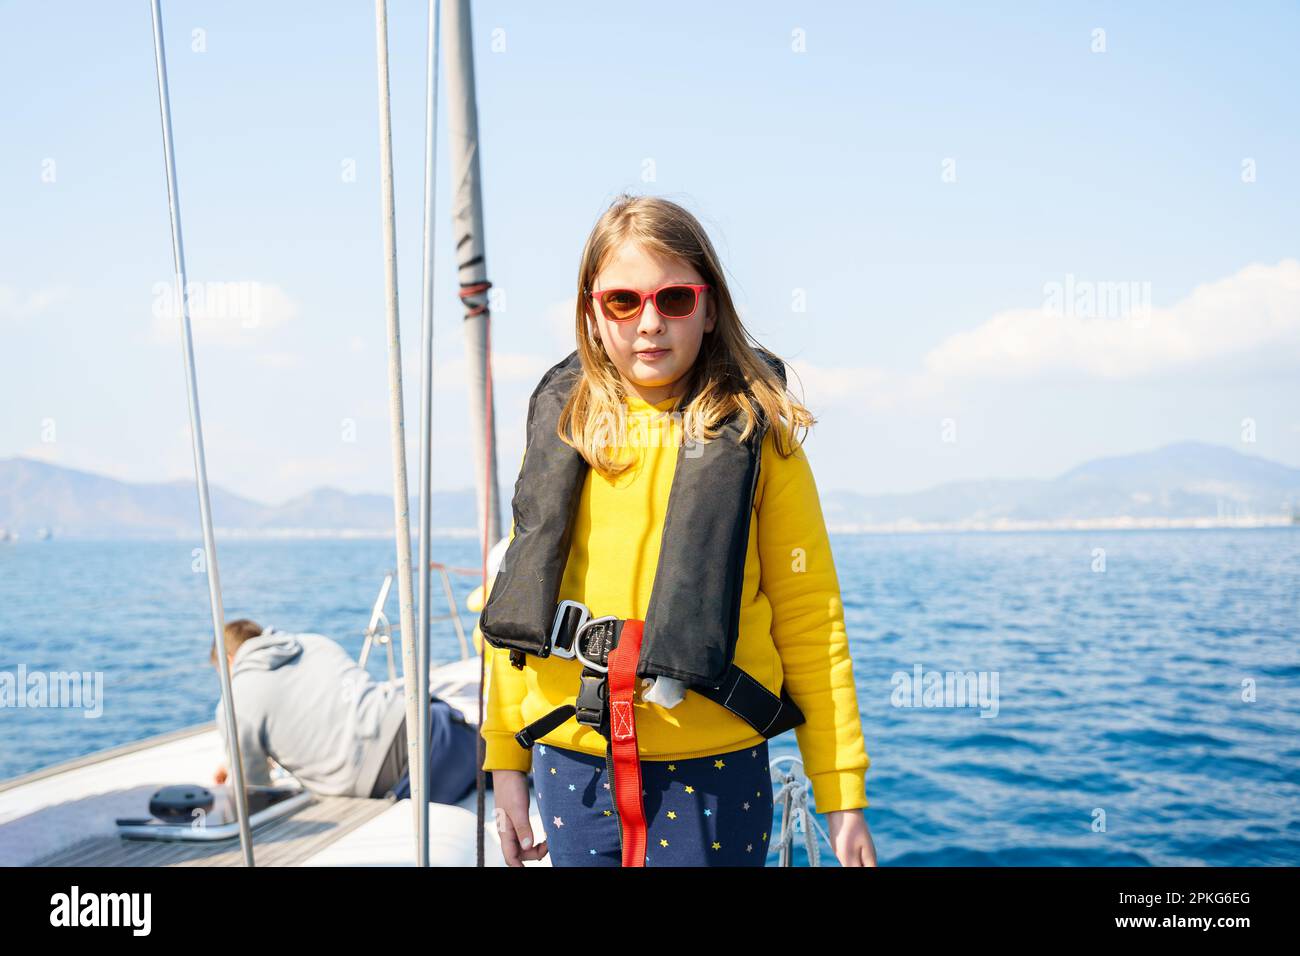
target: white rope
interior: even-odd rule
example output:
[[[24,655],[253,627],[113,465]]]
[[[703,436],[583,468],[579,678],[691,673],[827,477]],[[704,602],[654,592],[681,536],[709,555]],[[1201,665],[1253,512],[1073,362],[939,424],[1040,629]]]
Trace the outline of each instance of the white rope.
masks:
[[[821,867],[821,855],[817,835],[821,836],[830,845],[829,837],[817,821],[813,812],[809,810],[808,803],[810,784],[807,779],[796,774],[793,770],[781,773],[780,779],[781,787],[774,796],[774,804],[784,807],[780,834],[772,848],[779,853],[787,847],[792,847],[796,836],[802,834],[810,867]],[[799,764],[802,768],[802,762],[796,757],[782,757],[772,761],[773,765],[787,761]],[[789,804],[785,802],[788,796]]]
[[[791,778],[777,795],[777,800],[783,800],[788,791],[792,797],[788,812],[783,814],[781,833],[774,847],[778,852],[785,847],[793,844],[796,835],[803,835],[810,866],[816,867],[820,866],[820,852],[815,833],[816,821],[811,821],[807,805],[807,785]]]

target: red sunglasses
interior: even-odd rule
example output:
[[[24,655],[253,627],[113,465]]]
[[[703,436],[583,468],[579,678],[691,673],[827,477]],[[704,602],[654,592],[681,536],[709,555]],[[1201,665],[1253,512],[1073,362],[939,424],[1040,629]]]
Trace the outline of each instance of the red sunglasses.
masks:
[[[656,309],[661,316],[672,319],[687,318],[696,312],[700,291],[710,288],[709,284],[691,284],[673,283],[647,293],[632,289],[610,289],[593,292],[588,289],[586,294],[598,302],[606,319],[615,322],[632,321],[640,316],[647,300],[653,298]]]

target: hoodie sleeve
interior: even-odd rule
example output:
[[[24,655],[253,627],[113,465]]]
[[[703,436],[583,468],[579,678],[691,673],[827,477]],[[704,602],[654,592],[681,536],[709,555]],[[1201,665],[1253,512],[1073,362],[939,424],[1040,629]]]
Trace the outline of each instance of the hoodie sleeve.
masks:
[[[270,786],[271,782],[268,762],[269,756],[263,744],[262,724],[261,720],[252,721],[239,718],[238,706],[236,708],[236,716],[238,731],[241,761],[245,772],[245,786]],[[229,760],[230,756],[225,734],[224,711],[222,704],[218,703],[216,710],[216,724],[221,744],[224,759]]]
[[[514,770],[527,773],[531,768],[531,751],[520,746],[514,735],[524,724],[521,715],[521,705],[526,693],[525,674],[510,664],[508,651],[488,646],[488,683],[483,730],[485,745],[484,770]]]
[[[791,458],[783,458],[776,452],[773,433],[765,435],[761,462],[763,495],[758,510],[758,542],[761,565],[761,588],[772,606],[772,635],[782,664],[785,686],[807,719],[796,730],[796,737],[819,813],[867,807],[863,778],[868,765],[839,584],[813,473],[802,447],[797,444]]]
[[[527,773],[531,768],[531,751],[521,747],[513,735],[525,725],[521,715],[521,705],[527,693],[526,674],[510,664],[509,651],[498,649],[483,641],[481,632],[476,623],[475,640],[488,656],[485,665],[488,683],[485,692],[484,717],[482,732],[485,742],[484,770],[513,770]],[[495,577],[488,584],[489,595]],[[514,537],[513,521],[509,539]]]

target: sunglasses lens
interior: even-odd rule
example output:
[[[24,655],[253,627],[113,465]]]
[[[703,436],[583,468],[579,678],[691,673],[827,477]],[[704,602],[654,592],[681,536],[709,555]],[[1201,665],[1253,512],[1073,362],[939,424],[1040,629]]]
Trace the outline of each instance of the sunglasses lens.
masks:
[[[618,290],[609,292],[603,296],[602,302],[606,317],[614,321],[623,321],[633,316],[639,309],[641,302],[641,296],[637,292],[629,290]]]
[[[695,311],[696,303],[696,291],[688,286],[674,286],[663,289],[659,292],[655,300],[656,307],[662,316],[673,318],[681,318],[689,316]]]

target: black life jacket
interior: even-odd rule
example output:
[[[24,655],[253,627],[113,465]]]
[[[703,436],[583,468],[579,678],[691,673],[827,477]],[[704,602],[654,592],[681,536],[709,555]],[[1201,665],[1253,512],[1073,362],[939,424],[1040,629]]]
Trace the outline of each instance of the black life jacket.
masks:
[[[645,619],[637,676],[674,678],[730,709],[767,738],[804,722],[802,714],[783,688],[779,698],[734,665],[749,533],[766,423],[761,421],[749,438],[740,442],[745,413],[737,411],[721,425],[719,437],[706,442],[683,441],[679,446],[651,597]],[[480,629],[488,644],[511,651],[514,666],[522,666],[524,654],[548,657],[557,623],[557,601],[570,550],[573,522],[589,466],[581,455],[557,436],[559,417],[583,371],[576,350],[546,373],[530,398],[525,456],[513,498],[514,533],[480,618]],[[785,363],[769,352],[757,350],[785,383]],[[678,407],[684,409],[692,396],[686,396]]]

